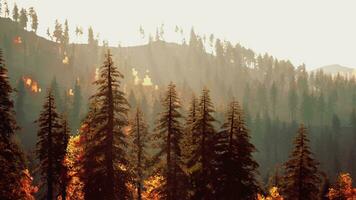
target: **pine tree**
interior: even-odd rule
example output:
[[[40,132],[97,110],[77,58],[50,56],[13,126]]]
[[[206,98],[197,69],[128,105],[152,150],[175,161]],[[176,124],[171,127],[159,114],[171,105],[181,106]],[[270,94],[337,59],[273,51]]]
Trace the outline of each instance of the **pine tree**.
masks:
[[[66,18],[64,25],[63,39],[63,43],[65,47],[69,44],[69,28],[68,21]]]
[[[92,27],[89,27],[88,32],[88,44],[91,46],[95,46],[97,43],[94,37],[94,32]]]
[[[89,165],[85,168],[90,171],[86,173],[88,182],[84,189],[86,199],[102,199],[106,200],[125,199],[129,199],[130,195],[127,186],[131,178],[128,168],[128,162],[125,150],[127,143],[123,129],[127,124],[128,101],[125,99],[125,95],[120,89],[123,76],[114,65],[110,51],[105,56],[105,60],[100,69],[100,78],[95,83],[98,88],[96,93],[91,98],[94,102],[94,106],[97,110],[92,118],[90,123],[96,126],[94,130],[90,132],[87,145],[85,162]]]
[[[142,199],[143,182],[146,174],[145,175],[148,159],[148,154],[147,152],[149,136],[148,130],[148,126],[144,118],[142,111],[137,107],[134,115],[130,122],[130,129],[129,134],[131,138],[131,164],[134,171],[134,175],[137,192],[137,199],[140,200]]]
[[[36,33],[38,28],[38,17],[36,12],[33,7],[30,7],[29,10],[29,15],[31,18],[31,27],[32,31]]]
[[[53,33],[53,37],[54,37],[56,42],[58,42],[62,43],[63,41],[63,31],[62,24],[60,24],[58,20],[55,20],[55,27]]]
[[[194,139],[196,139],[193,135],[193,126],[196,120],[197,120],[198,110],[198,99],[193,94],[188,111],[188,114],[185,120],[185,125],[183,139],[182,137],[181,143],[182,155],[185,169],[184,169],[188,175],[191,174],[191,169],[193,166],[194,161],[192,158],[193,152],[196,148],[195,144],[196,145],[197,141]]]
[[[4,17],[7,18],[9,17],[10,13],[8,5],[8,4],[5,0],[4,5]]]
[[[21,27],[26,29],[28,21],[27,13],[26,9],[23,8],[20,10],[19,23]]]
[[[160,160],[163,156],[165,161],[163,166],[158,166],[158,168],[161,168],[166,181],[166,183],[163,189],[164,198],[170,200],[179,199],[178,194],[182,195],[179,190],[180,190],[180,186],[179,181],[182,174],[181,163],[182,162],[180,146],[179,143],[182,137],[182,129],[180,121],[182,116],[179,110],[181,108],[180,101],[177,94],[175,84],[170,83],[166,92],[164,99],[162,100],[162,104],[163,110],[158,118],[154,136],[155,140],[158,140],[157,145],[159,149],[156,158]]]
[[[193,171],[194,183],[194,192],[193,199],[208,199],[212,198],[212,193],[210,176],[212,170],[211,161],[213,154],[211,146],[214,142],[214,136],[216,132],[213,123],[216,122],[215,118],[211,115],[214,111],[213,105],[210,98],[209,91],[207,88],[204,88],[201,95],[198,106],[197,118],[193,125],[192,132],[193,130],[193,136],[197,142],[197,147],[193,152],[192,159],[196,162],[192,165],[196,166]]]
[[[17,4],[15,4],[13,10],[13,20],[16,22],[18,22],[19,18],[19,10],[17,6]]]
[[[197,99],[194,94],[191,99],[190,105],[189,107],[187,116],[185,120],[184,134],[180,143],[182,154],[182,161],[183,163],[182,168],[185,172],[185,176],[182,181],[185,183],[185,189],[184,189],[187,193],[188,194],[187,198],[190,199],[192,198],[192,195],[194,183],[193,172],[196,166],[195,164],[196,164],[193,156],[195,152],[193,151],[197,149],[197,142],[194,138],[192,128],[193,130],[193,125],[195,122],[197,118],[198,106],[198,99]]]
[[[18,127],[15,120],[14,105],[13,101],[10,98],[10,96],[13,91],[9,83],[9,79],[7,74],[7,70],[5,67],[2,50],[0,48],[0,175],[1,179],[0,184],[0,199],[4,199],[15,200],[23,198],[19,192],[21,185],[21,179],[25,168],[23,155],[18,145],[14,142],[13,138]]]
[[[63,173],[63,160],[66,150],[68,139],[67,124],[61,125],[61,118],[56,110],[54,97],[52,94],[51,90],[49,90],[44,104],[43,109],[37,121],[39,128],[37,135],[38,136],[37,147],[37,156],[39,160],[39,166],[42,177],[46,184],[46,199],[50,200],[54,199],[59,185],[57,181],[61,179],[61,173]]]
[[[60,124],[61,126],[59,130],[59,133],[55,138],[56,143],[58,143],[58,147],[56,150],[56,157],[59,159],[57,167],[57,172],[59,175],[59,187],[61,198],[61,199],[65,200],[67,196],[67,185],[69,181],[68,169],[67,168],[64,163],[64,159],[67,153],[67,149],[69,140],[70,131],[67,120],[66,121],[65,117],[60,120]]]
[[[255,176],[257,173],[258,164],[253,158],[252,154],[256,151],[254,145],[250,143],[250,138],[248,130],[245,123],[242,111],[237,101],[232,101],[229,105],[227,113],[226,120],[222,126],[222,131],[215,136],[215,145],[214,166],[213,187],[216,191],[217,198],[222,199],[240,200],[255,199],[259,188]]]
[[[294,149],[291,154],[289,160],[285,164],[285,174],[283,178],[283,188],[282,186],[283,195],[286,199],[295,200],[312,200],[317,199],[317,195],[319,194],[320,185],[320,178],[318,170],[318,163],[313,157],[309,147],[309,141],[307,137],[307,130],[302,123],[299,128],[294,144]]]

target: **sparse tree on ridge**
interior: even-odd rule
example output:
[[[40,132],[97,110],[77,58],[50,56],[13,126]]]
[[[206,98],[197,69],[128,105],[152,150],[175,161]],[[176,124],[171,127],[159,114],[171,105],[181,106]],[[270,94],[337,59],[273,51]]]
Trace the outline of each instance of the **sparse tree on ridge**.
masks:
[[[20,26],[25,29],[27,29],[28,18],[26,9],[22,8],[20,12],[19,21]]]
[[[15,4],[13,10],[13,15],[12,16],[14,21],[17,22],[18,22],[19,18],[19,10],[17,6],[17,4]]]

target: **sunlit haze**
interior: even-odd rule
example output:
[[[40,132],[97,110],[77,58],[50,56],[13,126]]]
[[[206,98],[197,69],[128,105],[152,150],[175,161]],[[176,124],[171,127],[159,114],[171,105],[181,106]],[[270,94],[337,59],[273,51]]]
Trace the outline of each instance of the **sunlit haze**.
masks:
[[[355,54],[356,50],[356,29],[353,22],[356,17],[355,1],[325,1],[321,0],[313,1],[304,0],[300,1],[287,1],[283,0],[261,1],[256,0],[244,1],[230,1],[226,0],[216,1],[185,0],[177,1],[157,0],[149,1],[129,0],[106,0],[98,1],[76,0],[49,1],[41,0],[17,0],[17,5],[26,7],[33,6],[38,10],[40,23],[39,32],[43,36],[48,26],[53,27],[55,18],[63,21],[68,17],[72,33],[75,25],[81,26],[85,29],[89,26],[93,26],[94,30],[100,33],[100,39],[108,40],[110,45],[116,46],[120,42],[123,46],[140,44],[148,40],[139,37],[139,26],[142,25],[146,32],[155,33],[155,29],[163,23],[165,27],[165,39],[169,41],[179,40],[174,31],[175,24],[183,28],[187,37],[192,25],[199,34],[208,34],[212,33],[217,37],[241,44],[260,53],[268,52],[277,57],[284,59],[289,59],[296,65],[304,63],[310,68],[335,63],[348,66],[356,66]]]

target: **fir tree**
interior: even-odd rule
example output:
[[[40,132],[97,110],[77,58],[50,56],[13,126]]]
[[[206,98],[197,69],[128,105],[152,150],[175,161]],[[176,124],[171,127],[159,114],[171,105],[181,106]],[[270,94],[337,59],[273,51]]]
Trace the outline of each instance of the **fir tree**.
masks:
[[[29,15],[31,18],[31,27],[32,31],[36,33],[38,28],[38,17],[36,12],[33,7],[30,7],[29,10]]]
[[[57,171],[59,175],[59,179],[60,193],[62,200],[66,199],[67,195],[67,191],[66,191],[69,180],[68,170],[64,163],[64,159],[67,153],[68,142],[69,140],[70,131],[67,120],[64,117],[60,122],[61,127],[59,131],[59,133],[55,139],[57,143],[59,143],[57,150],[56,148],[57,154],[57,158],[59,159],[57,167]]]
[[[196,139],[193,135],[193,126],[197,118],[198,106],[198,99],[193,94],[189,107],[187,116],[185,120],[184,134],[180,143],[182,154],[183,169],[186,175],[182,181],[185,181],[185,185],[186,189],[184,190],[188,192],[188,198],[189,200],[192,196],[192,192],[195,192],[191,189],[194,187],[194,182],[193,173],[194,169],[195,171],[196,163],[193,156],[195,152],[193,151],[197,149],[197,143]]]
[[[148,125],[147,125],[142,112],[139,108],[136,108],[134,115],[130,122],[130,129],[129,134],[131,138],[131,164],[134,171],[134,175],[137,192],[137,199],[140,200],[142,199],[143,181],[145,177],[145,173],[147,165],[148,159],[148,155],[147,151],[149,136],[148,129]]]
[[[69,28],[68,21],[66,18],[64,25],[63,39],[63,43],[65,47],[69,44]]]
[[[221,132],[223,140],[221,143],[225,142],[224,148],[218,149],[217,155],[218,159],[221,157],[220,161],[222,165],[217,166],[223,168],[222,170],[225,176],[218,174],[214,179],[216,183],[221,182],[219,183],[225,182],[220,187],[221,189],[219,194],[219,198],[223,197],[223,199],[255,199],[258,189],[257,181],[255,177],[257,173],[258,163],[253,159],[252,155],[256,150],[254,146],[250,141],[250,137],[242,111],[237,101],[232,101],[229,106],[226,117],[226,121],[222,126],[222,132]],[[225,177],[225,180],[219,180],[220,177]],[[215,188],[219,188],[217,184]]]
[[[201,95],[198,106],[197,118],[193,125],[192,132],[193,132],[193,136],[197,142],[197,145],[193,152],[192,158],[195,162],[194,165],[195,165],[193,173],[194,181],[194,189],[193,199],[208,199],[212,198],[212,192],[210,176],[212,170],[211,161],[213,154],[211,146],[214,142],[214,136],[216,132],[213,123],[216,122],[215,118],[211,115],[214,111],[213,105],[210,98],[209,91],[207,88],[204,88]]]
[[[13,90],[9,84],[9,80],[3,57],[2,51],[0,48],[0,175],[1,179],[0,184],[0,199],[16,200],[23,198],[19,192],[21,185],[21,180],[23,173],[24,168],[25,170],[23,155],[18,145],[14,142],[13,138],[18,127],[15,120],[14,105],[13,101],[9,98]]]
[[[255,199],[259,188],[255,176],[257,173],[258,164],[253,158],[252,154],[256,151],[254,145],[250,143],[250,138],[248,130],[245,123],[242,111],[237,101],[232,101],[229,105],[227,113],[226,120],[222,126],[222,131],[215,136],[215,145],[214,165],[215,173],[213,177],[213,185],[218,199],[237,200],[241,199],[242,200]]]
[[[294,149],[291,154],[289,160],[285,164],[285,174],[283,178],[283,195],[286,199],[295,200],[312,200],[316,199],[319,193],[320,185],[320,178],[318,170],[318,163],[313,157],[309,147],[309,141],[307,137],[307,130],[302,123],[299,128],[294,144]]]
[[[96,109],[95,116],[91,118],[91,124],[95,124],[95,128],[88,137],[89,143],[87,144],[85,162],[89,165],[85,168],[90,171],[85,174],[89,181],[84,190],[86,199],[102,199],[106,200],[125,199],[129,199],[130,195],[127,186],[131,178],[128,168],[128,162],[125,150],[127,143],[123,129],[127,124],[128,101],[125,99],[125,95],[121,90],[121,80],[123,76],[114,64],[109,50],[105,57],[104,64],[101,66],[99,79],[95,83],[98,88],[96,93],[91,98],[94,102]]]
[[[178,194],[182,195],[179,190],[180,190],[180,186],[179,181],[182,174],[181,163],[181,152],[180,148],[179,143],[182,137],[182,129],[180,121],[182,117],[181,113],[178,111],[181,107],[179,99],[176,90],[176,84],[170,83],[166,92],[164,99],[162,100],[162,104],[163,110],[158,118],[156,127],[154,137],[158,142],[157,147],[158,145],[159,150],[156,156],[157,159],[164,157],[165,162],[164,166],[158,166],[162,170],[166,181],[166,183],[163,189],[164,198],[170,200],[179,199]]]
[[[197,120],[198,110],[198,99],[193,94],[188,111],[188,114],[185,120],[185,124],[184,133],[183,137],[181,141],[182,154],[185,170],[188,175],[191,174],[191,169],[193,166],[194,161],[192,158],[193,152],[196,147],[195,144],[196,146],[197,141],[194,140],[196,139],[193,135],[193,126],[196,120]]]
[[[19,23],[21,27],[26,29],[28,21],[27,13],[26,9],[23,8],[20,10]]]
[[[50,200],[54,199],[58,185],[58,181],[57,181],[60,177],[60,170],[62,165],[63,159],[63,150],[66,146],[61,138],[65,137],[63,131],[61,131],[62,127],[60,123],[61,118],[60,117],[56,110],[54,97],[52,94],[51,90],[49,90],[44,104],[43,109],[37,121],[39,128],[37,135],[38,139],[37,144],[37,156],[39,160],[39,164],[40,172],[47,188],[46,189],[46,199]]]
[[[19,10],[17,4],[15,4],[13,10],[13,20],[16,22],[18,22],[19,18]]]

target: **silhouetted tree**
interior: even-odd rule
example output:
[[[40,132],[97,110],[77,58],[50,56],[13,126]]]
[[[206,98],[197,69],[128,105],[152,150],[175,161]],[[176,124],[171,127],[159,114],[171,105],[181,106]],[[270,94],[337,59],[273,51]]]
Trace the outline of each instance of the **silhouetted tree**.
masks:
[[[18,145],[15,143],[14,138],[15,133],[18,128],[15,119],[14,104],[10,97],[13,90],[9,83],[8,73],[5,67],[5,62],[3,58],[3,53],[0,48],[0,175],[1,179],[0,184],[0,199],[16,200],[24,198],[19,192],[21,185],[21,180],[25,167],[23,155]]]
[[[213,187],[216,192],[216,198],[221,199],[233,200],[238,199],[244,200],[247,199],[255,199],[259,188],[255,176],[257,173],[258,164],[253,158],[252,154],[256,151],[254,145],[250,143],[250,138],[242,111],[237,101],[232,101],[229,105],[224,124],[222,126],[222,131],[217,134],[215,138],[215,147],[214,164]]]
[[[211,160],[213,156],[213,152],[210,147],[214,142],[214,136],[216,132],[213,123],[217,121],[215,119],[212,115],[214,111],[213,105],[210,98],[209,91],[207,88],[204,88],[200,97],[197,118],[192,129],[194,138],[196,138],[197,146],[193,153],[192,158],[196,162],[193,164],[197,166],[192,173],[194,178],[194,192],[193,199],[208,199],[212,198],[212,193],[210,176],[212,172]]]
[[[170,200],[178,199],[182,195],[179,190],[179,185],[180,177],[183,172],[181,168],[182,161],[180,145],[179,144],[182,137],[182,129],[180,121],[182,116],[179,110],[181,108],[180,101],[177,94],[175,84],[170,83],[166,92],[165,96],[162,101],[163,110],[160,114],[157,120],[157,125],[155,129],[156,133],[154,135],[155,140],[157,141],[157,145],[159,149],[157,154],[155,157],[159,160],[163,158],[165,162],[164,166],[158,166],[162,171],[165,178],[166,182],[162,190],[164,198]]]
[[[37,157],[39,160],[39,166],[43,181],[45,182],[46,190],[45,198],[48,200],[53,200],[55,196],[58,185],[58,181],[57,181],[60,177],[59,169],[62,164],[63,158],[60,154],[59,151],[63,149],[63,142],[57,139],[61,138],[63,133],[61,131],[60,117],[56,110],[54,97],[52,94],[51,90],[49,90],[44,103],[42,112],[41,112],[39,117],[36,121],[39,127],[37,135],[38,139],[37,144]]]
[[[135,183],[137,190],[137,199],[142,200],[143,184],[144,179],[147,171],[146,169],[148,160],[149,159],[147,151],[149,141],[149,137],[148,126],[144,118],[143,114],[139,108],[137,108],[130,122],[130,128],[129,135],[131,138],[131,153],[130,151],[131,159],[131,163],[133,170]]]
[[[95,116],[90,119],[90,123],[96,126],[88,135],[89,141],[86,148],[85,158],[86,168],[88,170],[85,175],[88,181],[84,187],[86,199],[102,199],[106,200],[125,199],[130,199],[130,194],[127,185],[131,178],[128,168],[128,162],[125,149],[127,145],[126,138],[123,129],[127,124],[128,103],[123,92],[121,90],[121,80],[123,76],[114,64],[110,50],[105,55],[105,63],[101,66],[99,79],[95,83],[98,89],[96,93],[91,98],[97,109]]]
[[[307,130],[302,123],[299,128],[294,144],[294,149],[291,154],[289,160],[285,164],[285,174],[283,178],[283,186],[282,188],[283,194],[287,199],[294,200],[312,200],[317,199],[317,195],[319,194],[320,184],[320,175],[318,171],[318,163],[313,157],[309,147],[309,141],[307,137]]]
[[[17,6],[17,4],[15,4],[13,10],[13,20],[16,22],[18,22],[19,18],[19,10]]]

